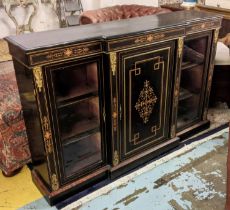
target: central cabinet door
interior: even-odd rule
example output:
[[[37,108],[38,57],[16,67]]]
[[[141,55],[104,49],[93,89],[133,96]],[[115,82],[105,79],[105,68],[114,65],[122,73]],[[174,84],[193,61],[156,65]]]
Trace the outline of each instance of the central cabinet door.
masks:
[[[173,60],[172,55],[174,52],[174,42],[170,42],[160,45],[150,46],[142,48],[124,51],[119,54],[121,63],[120,62],[119,88],[120,86],[122,95],[121,100],[121,108],[123,114],[121,117],[121,138],[120,142],[121,154],[121,159],[124,159],[148,149],[151,149],[154,145],[159,144],[168,139],[169,135],[170,101],[170,97],[172,88]]]

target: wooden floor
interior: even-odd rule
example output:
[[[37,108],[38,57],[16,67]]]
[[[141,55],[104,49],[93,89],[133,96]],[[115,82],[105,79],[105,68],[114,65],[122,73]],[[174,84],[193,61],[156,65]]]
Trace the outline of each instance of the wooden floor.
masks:
[[[32,181],[29,169],[25,166],[20,173],[15,176],[10,178],[5,178],[0,172],[0,210],[13,210],[17,209],[42,197],[42,196],[35,186],[32,182]]]

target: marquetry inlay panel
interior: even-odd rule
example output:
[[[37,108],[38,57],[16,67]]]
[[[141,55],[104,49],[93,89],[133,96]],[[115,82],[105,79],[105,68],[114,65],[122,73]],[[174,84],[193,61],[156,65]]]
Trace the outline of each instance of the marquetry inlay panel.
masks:
[[[150,81],[146,80],[144,83],[144,86],[140,93],[138,100],[135,105],[135,109],[139,112],[140,117],[143,119],[143,123],[146,124],[149,120],[149,118],[152,113],[155,102],[156,104],[157,98],[153,90],[153,89],[150,84]]]

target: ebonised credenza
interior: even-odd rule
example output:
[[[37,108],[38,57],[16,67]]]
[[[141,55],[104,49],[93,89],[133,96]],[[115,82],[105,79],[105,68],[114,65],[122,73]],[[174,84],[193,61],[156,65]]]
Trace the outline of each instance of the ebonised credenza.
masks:
[[[221,17],[217,15],[195,11],[180,11],[170,13],[129,19],[62,29],[51,31],[6,37],[13,58],[14,64],[33,162],[32,176],[35,183],[51,204],[55,203],[59,199],[83,190],[104,179],[113,179],[151,159],[179,145],[182,140],[200,130],[208,127],[207,112],[218,32],[221,24]]]

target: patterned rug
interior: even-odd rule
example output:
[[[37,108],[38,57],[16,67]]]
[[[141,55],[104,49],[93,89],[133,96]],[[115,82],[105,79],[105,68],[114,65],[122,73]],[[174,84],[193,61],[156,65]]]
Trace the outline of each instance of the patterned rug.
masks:
[[[228,125],[223,125],[206,133],[191,139],[173,151],[136,170],[117,180],[102,187],[103,182],[80,194],[75,195],[51,208],[44,199],[40,199],[21,208],[21,210],[28,209],[60,209],[67,210],[71,209],[78,210],[139,210],[141,209],[148,210],[194,209],[211,210],[217,209],[219,210],[224,209],[225,200],[226,174],[226,163],[228,135]]]

